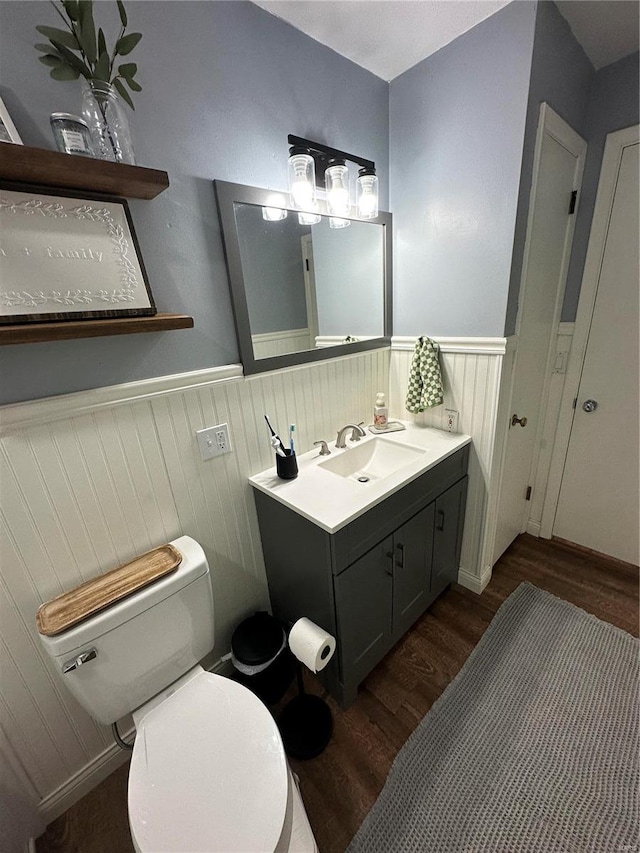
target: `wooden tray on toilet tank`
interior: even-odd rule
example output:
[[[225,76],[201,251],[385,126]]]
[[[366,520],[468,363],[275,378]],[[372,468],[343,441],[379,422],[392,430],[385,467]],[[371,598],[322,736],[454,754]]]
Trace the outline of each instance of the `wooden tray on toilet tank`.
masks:
[[[104,609],[120,601],[177,569],[182,560],[182,555],[172,544],[166,544],[135,559],[43,604],[37,612],[36,620],[39,633],[48,636],[54,636],[67,630]]]

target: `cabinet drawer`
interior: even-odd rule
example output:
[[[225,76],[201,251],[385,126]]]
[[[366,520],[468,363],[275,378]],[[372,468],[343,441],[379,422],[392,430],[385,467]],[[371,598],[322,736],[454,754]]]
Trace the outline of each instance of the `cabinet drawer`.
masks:
[[[464,476],[467,472],[469,447],[465,446],[376,506],[335,534],[333,538],[334,557],[333,566],[334,573],[339,573],[382,540],[448,488]]]

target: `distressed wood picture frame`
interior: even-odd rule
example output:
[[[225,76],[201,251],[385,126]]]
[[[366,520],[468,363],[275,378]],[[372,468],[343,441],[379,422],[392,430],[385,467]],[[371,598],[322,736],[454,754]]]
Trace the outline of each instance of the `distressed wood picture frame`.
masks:
[[[0,183],[0,325],[87,319],[151,316],[157,313],[126,199],[109,196],[86,194],[71,197],[53,189],[5,183]]]

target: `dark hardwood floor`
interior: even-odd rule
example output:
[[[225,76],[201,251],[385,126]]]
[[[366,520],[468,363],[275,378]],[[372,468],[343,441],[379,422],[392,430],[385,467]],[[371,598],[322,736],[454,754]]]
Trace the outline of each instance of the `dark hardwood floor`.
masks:
[[[309,762],[291,761],[292,767],[300,775],[303,797],[321,853],[342,853],[380,792],[394,758],[404,742],[462,666],[500,606],[522,581],[529,581],[638,637],[638,568],[584,550],[558,540],[540,540],[525,534],[517,539],[494,568],[492,581],[480,597],[457,585],[444,593],[367,678],[354,705],[345,713],[329,698],[335,722],[333,739],[323,754]],[[133,850],[128,831],[126,791],[128,766],[123,766],[55,822],[37,842],[37,853],[128,853]],[[310,692],[322,693],[311,674],[305,681]]]

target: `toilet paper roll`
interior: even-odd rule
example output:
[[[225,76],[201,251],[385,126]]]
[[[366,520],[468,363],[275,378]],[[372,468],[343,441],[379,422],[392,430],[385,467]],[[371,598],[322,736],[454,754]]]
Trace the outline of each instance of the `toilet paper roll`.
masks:
[[[296,658],[313,672],[319,672],[327,665],[334,653],[336,645],[335,638],[308,618],[304,617],[294,623],[289,635],[289,647]]]

